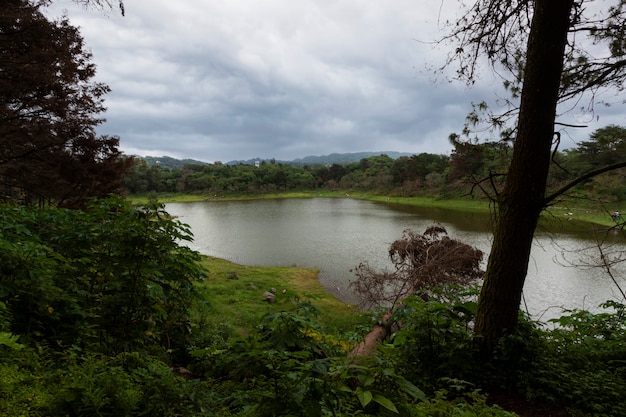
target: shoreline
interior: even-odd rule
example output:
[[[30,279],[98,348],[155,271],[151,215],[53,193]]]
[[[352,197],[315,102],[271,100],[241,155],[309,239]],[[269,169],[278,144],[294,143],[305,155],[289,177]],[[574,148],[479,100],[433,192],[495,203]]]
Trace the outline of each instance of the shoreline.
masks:
[[[256,266],[244,265],[221,258],[202,254],[200,262],[208,271],[207,279],[197,284],[202,296],[212,307],[211,315],[217,321],[222,322],[226,317],[229,325],[241,333],[258,324],[258,317],[271,312],[294,309],[299,302],[309,302],[317,308],[319,317],[327,324],[337,328],[350,329],[358,322],[363,312],[357,305],[342,301],[319,281],[319,270],[310,268],[294,266]],[[271,303],[263,296],[266,291],[275,293],[275,298]]]
[[[217,205],[222,201],[245,201],[308,198],[350,198],[387,204],[444,210],[489,216],[491,208],[486,201],[456,200],[437,200],[430,198],[423,198],[389,197],[377,195],[355,194],[337,193],[289,193],[238,196],[228,196],[216,198],[208,198],[204,195],[170,195],[158,200],[164,203],[175,202],[183,203],[192,202],[212,202]],[[557,207],[553,207],[542,215],[541,222],[537,232],[542,233],[548,230],[558,233],[571,231],[576,232],[586,230],[591,234],[594,227],[598,231],[606,231],[612,226],[608,224],[603,225],[592,221],[579,220],[574,212],[566,211]],[[326,281],[320,271],[316,270],[314,274],[314,280],[324,292],[327,298],[335,300],[342,304],[347,304],[355,306],[359,302],[349,295],[337,290]],[[224,261],[232,263],[246,269],[256,267],[253,265],[239,264],[235,261],[224,259]],[[204,256],[212,257],[214,255],[202,254]],[[266,268],[258,264],[257,268]],[[312,281],[308,277],[305,281]],[[137,203],[136,199],[133,203]]]
[[[440,199],[422,196],[408,197],[385,195],[378,193],[343,191],[314,191],[270,193],[260,194],[224,194],[211,196],[207,194],[163,194],[155,196],[160,203],[211,202],[230,201],[247,201],[277,199],[319,198],[350,198],[411,207],[432,208],[469,213],[481,213],[487,215],[493,213],[493,203],[489,201],[480,199]],[[614,227],[617,223],[610,217],[611,210],[586,207],[576,207],[565,202],[558,205],[548,207],[542,213],[540,221],[548,225],[555,222],[570,221],[587,223],[603,227]],[[150,196],[127,196],[128,200],[133,204],[145,204],[150,200]],[[622,202],[612,202],[612,206],[620,207]],[[607,203],[597,203],[605,205]]]

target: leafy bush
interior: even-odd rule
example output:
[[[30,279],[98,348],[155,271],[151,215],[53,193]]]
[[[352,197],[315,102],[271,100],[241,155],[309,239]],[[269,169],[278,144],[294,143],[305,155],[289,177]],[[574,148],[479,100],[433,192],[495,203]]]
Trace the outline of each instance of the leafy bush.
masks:
[[[448,399],[449,393],[444,388],[435,393],[434,397],[415,405],[411,415],[415,417],[515,417],[516,414],[508,412],[497,406],[491,406],[486,404],[486,398],[476,391],[465,394],[467,395],[457,397],[452,401]]]
[[[142,356],[136,353],[118,355],[114,357],[99,357],[92,355],[83,356],[75,363],[70,363],[66,368],[60,369],[51,377],[58,381],[54,394],[54,399],[50,402],[46,411],[47,415],[80,416],[131,416],[142,415],[162,417],[202,416],[210,405],[210,392],[202,382],[186,379],[175,374],[170,366],[156,359]]]
[[[394,320],[401,324],[401,328],[393,335],[393,348],[388,352],[396,357],[403,375],[417,385],[432,392],[436,391],[441,387],[439,382],[441,378],[470,379],[477,373],[476,350],[471,325],[476,309],[476,304],[473,298],[476,294],[476,289],[466,289],[456,286],[448,286],[437,290],[426,300],[420,297],[410,297],[394,312]]]
[[[385,354],[393,355],[404,377],[437,397],[444,390],[455,388],[449,393],[453,396],[465,395],[479,388],[482,392],[519,393],[531,400],[560,405],[587,415],[602,416],[626,415],[623,397],[626,390],[626,305],[610,301],[602,306],[615,310],[594,314],[587,311],[572,310],[558,319],[550,320],[556,327],[550,330],[521,313],[518,327],[500,340],[492,357],[484,358],[479,355],[472,330],[475,304],[471,300],[472,292],[461,291],[427,299],[411,298],[394,316],[401,324],[401,328],[394,336],[392,346],[384,349]],[[432,412],[444,403],[419,404]]]
[[[52,400],[53,395],[50,391],[50,384],[46,383],[46,374],[49,364],[43,359],[44,355],[32,349],[21,347],[17,349],[4,345],[0,345],[0,416],[21,417],[43,415],[39,412]]]
[[[604,304],[603,308],[613,308],[613,312],[592,313],[584,310],[566,310],[562,317],[550,321],[557,326],[553,329],[544,331],[545,349],[542,356],[541,366],[535,367],[532,376],[532,383],[528,387],[529,395],[568,405],[591,415],[603,416],[626,415],[626,406],[623,400],[626,392],[626,305],[611,301]]]
[[[204,349],[192,352],[199,362],[192,368],[196,373],[204,372],[207,377],[223,382],[213,386],[223,399],[220,408],[236,415],[273,416],[378,415],[395,415],[399,412],[406,416],[410,404],[424,397],[421,391],[395,372],[393,363],[379,357],[363,358],[356,360],[347,358],[343,345],[322,331],[316,321],[316,310],[311,304],[303,303],[293,312],[279,312],[266,315],[255,333],[246,338],[233,342],[227,350]],[[225,379],[231,382],[224,384]]]
[[[170,218],[160,205],[155,204],[136,209],[120,198],[96,201],[85,211],[23,207],[5,207],[0,210],[0,299],[11,312],[13,333],[63,349],[73,345],[78,345],[105,353],[115,353],[159,346],[168,349],[184,348],[189,334],[189,307],[196,296],[193,282],[203,277],[203,270],[198,261],[200,255],[179,243],[192,239],[188,227]]]

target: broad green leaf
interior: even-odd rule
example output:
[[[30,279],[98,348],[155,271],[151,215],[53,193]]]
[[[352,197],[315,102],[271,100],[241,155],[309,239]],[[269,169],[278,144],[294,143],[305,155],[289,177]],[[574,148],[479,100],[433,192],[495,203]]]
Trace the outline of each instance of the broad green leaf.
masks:
[[[18,350],[22,349],[25,346],[17,342],[18,338],[19,340],[19,336],[6,332],[0,332],[0,345],[3,345],[13,349]]]
[[[412,383],[404,378],[398,378],[397,383],[400,388],[405,392],[410,395],[414,398],[423,401],[427,400],[425,393]]]
[[[398,411],[394,404],[387,398],[382,395],[382,394],[374,392],[372,395],[374,401],[382,406],[387,409],[393,412],[398,413]]]
[[[372,401],[373,397],[373,395],[371,391],[363,391],[360,387],[358,388],[357,389],[357,396],[362,406],[365,407]]]

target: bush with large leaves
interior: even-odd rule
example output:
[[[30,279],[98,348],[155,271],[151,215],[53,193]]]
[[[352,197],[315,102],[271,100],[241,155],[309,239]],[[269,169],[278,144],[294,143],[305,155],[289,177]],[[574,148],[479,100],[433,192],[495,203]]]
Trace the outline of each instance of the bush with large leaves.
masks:
[[[84,211],[22,207],[5,207],[0,210],[0,299],[9,307],[12,318],[12,332],[36,341],[44,341],[62,348],[72,345],[110,354],[123,351],[144,350],[156,346],[172,349],[183,348],[188,334],[189,306],[196,294],[192,283],[205,275],[198,262],[199,254],[180,243],[191,239],[191,232],[187,226],[173,219],[157,204],[135,209],[119,197],[94,202]]]

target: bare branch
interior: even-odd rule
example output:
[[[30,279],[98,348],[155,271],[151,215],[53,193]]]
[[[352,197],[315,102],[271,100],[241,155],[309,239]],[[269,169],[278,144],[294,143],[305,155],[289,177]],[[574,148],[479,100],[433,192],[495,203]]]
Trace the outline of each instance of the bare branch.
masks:
[[[562,187],[544,199],[544,206],[547,206],[551,202],[564,193],[582,182],[586,180],[601,174],[617,169],[626,167],[626,162],[622,162],[613,164],[590,172],[584,175],[577,178],[571,182]]]
[[[483,272],[480,268],[480,263],[484,254],[480,250],[447,236],[447,231],[440,225],[428,227],[423,234],[418,234],[410,230],[405,230],[401,239],[394,241],[389,248],[389,257],[394,266],[394,272],[377,272],[366,263],[361,263],[354,271],[357,277],[350,285],[361,298],[364,306],[369,308],[373,305],[391,307],[395,306],[408,296],[425,291],[429,288],[449,283],[467,285],[482,277]]]

